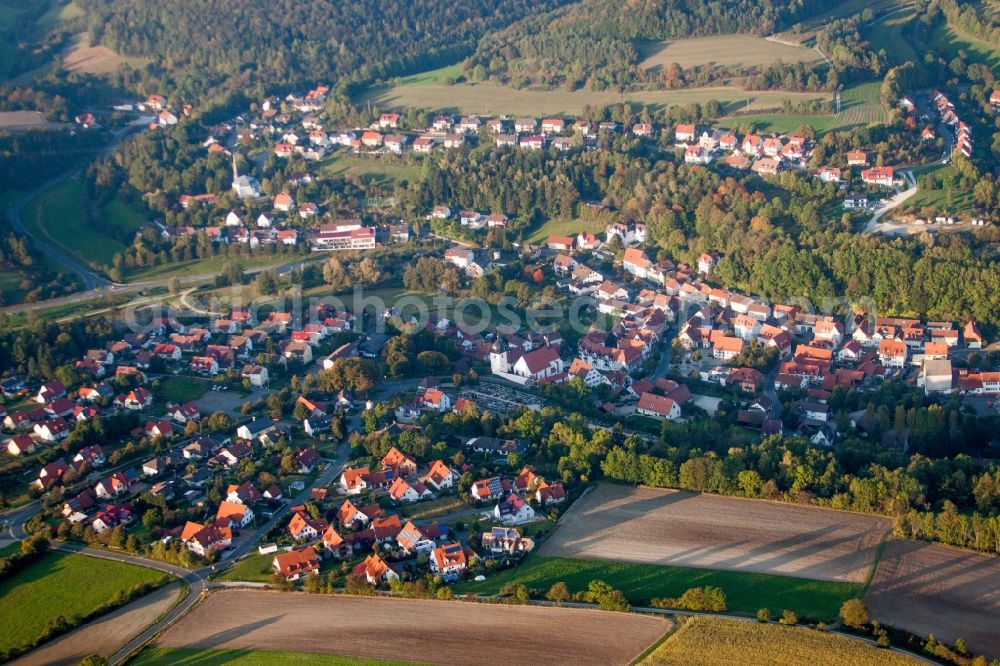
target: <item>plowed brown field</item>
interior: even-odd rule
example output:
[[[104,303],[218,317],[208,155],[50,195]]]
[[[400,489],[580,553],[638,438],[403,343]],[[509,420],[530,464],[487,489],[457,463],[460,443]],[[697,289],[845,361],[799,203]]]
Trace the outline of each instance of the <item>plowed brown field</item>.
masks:
[[[864,582],[869,574],[879,542],[892,526],[891,520],[879,517],[793,505],[668,490],[601,484],[566,512],[557,530],[539,551],[543,556],[622,561],[774,574],[843,582]]]
[[[977,554],[931,543],[893,540],[888,543],[865,601],[874,617],[880,621],[925,636],[932,633],[939,639],[952,643],[959,637],[965,637],[972,652],[1000,659],[1000,558]]]
[[[406,659],[445,664],[515,664],[519,663],[628,664],[667,632],[671,625],[666,619],[623,613],[554,607],[490,605],[476,603],[280,593],[256,590],[227,590],[216,592],[161,636],[157,644],[172,647],[289,650],[386,659]]]

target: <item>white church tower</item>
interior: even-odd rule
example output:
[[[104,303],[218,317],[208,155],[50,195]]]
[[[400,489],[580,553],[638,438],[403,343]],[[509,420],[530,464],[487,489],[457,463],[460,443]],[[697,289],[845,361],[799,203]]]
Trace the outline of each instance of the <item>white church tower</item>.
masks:
[[[236,155],[234,150],[232,157],[232,167],[233,173],[232,190],[241,198],[256,198],[261,196],[260,186],[257,180],[250,176],[239,176],[236,161]]]

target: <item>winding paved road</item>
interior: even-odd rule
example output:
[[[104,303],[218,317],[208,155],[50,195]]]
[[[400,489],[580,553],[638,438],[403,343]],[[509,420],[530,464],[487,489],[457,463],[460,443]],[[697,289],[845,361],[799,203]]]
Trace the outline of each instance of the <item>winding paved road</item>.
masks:
[[[10,208],[8,212],[8,220],[12,228],[17,232],[30,238],[35,248],[55,262],[65,267],[80,278],[86,290],[92,290],[111,284],[108,280],[89,269],[61,249],[52,238],[42,238],[30,232],[22,223],[21,214],[25,206],[48,189],[70,177],[76,170],[70,170],[44,183],[18,199]]]
[[[79,171],[81,167],[75,167],[43,183],[17,200],[8,210],[8,220],[14,230],[30,238],[37,249],[56,263],[64,266],[79,277],[84,285],[85,290],[93,290],[112,284],[109,280],[90,269],[68,253],[40,226],[40,230],[46,237],[42,238],[32,233],[22,222],[21,214],[25,206],[48,189],[65,180]],[[130,125],[113,132],[111,141],[97,152],[102,155],[109,155],[129,136],[136,130],[136,126]]]
[[[111,283],[105,280],[102,286],[71,294],[42,301],[18,304],[0,308],[0,312],[7,314],[15,314],[35,310],[41,310],[60,306],[86,302],[107,296],[142,292],[153,289],[167,286],[170,278],[156,280],[119,284]],[[269,270],[273,270],[282,275],[302,266],[326,260],[326,255],[301,259],[278,265],[262,266],[254,267],[244,270],[244,275],[251,276]],[[183,287],[191,287],[214,281],[219,273],[215,273],[184,276],[178,276],[178,284]],[[104,280],[99,276],[95,276],[99,279]]]

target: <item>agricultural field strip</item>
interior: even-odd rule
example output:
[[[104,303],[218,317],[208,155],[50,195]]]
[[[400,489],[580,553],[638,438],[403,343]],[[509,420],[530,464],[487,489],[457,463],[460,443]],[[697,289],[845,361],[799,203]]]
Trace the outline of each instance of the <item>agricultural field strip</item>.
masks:
[[[766,65],[779,60],[787,63],[796,62],[814,62],[821,59],[818,53],[811,49],[768,40],[751,35],[735,34],[681,39],[662,42],[652,42],[641,45],[640,52],[644,57],[638,66],[645,70],[663,68],[675,63],[686,69],[703,65],[714,65],[721,66],[738,65],[747,66]]]
[[[435,662],[446,664],[532,663],[542,654],[552,663],[601,664],[626,664],[640,655],[669,629],[670,623],[664,618],[578,609],[361,597],[289,594],[263,591],[229,590],[217,591],[160,637],[158,645],[168,647],[232,648],[303,651],[397,660],[400,655],[432,655]]]
[[[596,91],[588,89],[578,91],[517,89],[490,83],[458,84],[450,86],[438,84],[418,84],[369,89],[354,101],[360,104],[370,102],[380,108],[422,108],[432,110],[454,110],[462,113],[528,115],[559,114],[580,114],[586,105],[597,107],[624,101],[639,102],[645,104],[686,105],[716,100],[733,108],[724,111],[779,108],[784,100],[798,101],[830,98],[830,93],[798,93],[763,91],[746,91],[736,88],[717,87],[656,91],[631,91],[623,95],[613,91]]]
[[[893,525],[889,519],[807,507],[656,489],[603,484],[576,503],[563,517],[559,528],[538,552],[542,556],[625,561],[665,565],[763,573],[842,582],[864,582],[870,571],[879,542]]]
[[[1000,558],[968,552],[942,545],[911,541],[891,540],[887,545],[865,599],[874,617],[888,624],[901,627],[919,635],[933,634],[944,641],[953,642],[960,637],[966,638],[972,650],[986,654],[992,658],[1000,657]]]
[[[181,595],[181,583],[173,583],[147,595],[112,613],[102,617],[42,646],[13,662],[17,666],[40,666],[75,663],[90,654],[109,655],[154,622],[178,602]]]
[[[773,624],[763,624],[720,617],[692,617],[641,662],[642,666],[713,666],[724,663],[745,666],[797,666],[801,664],[816,663],[825,666],[914,666],[924,661],[896,652],[889,652],[859,640],[800,627],[786,627]]]

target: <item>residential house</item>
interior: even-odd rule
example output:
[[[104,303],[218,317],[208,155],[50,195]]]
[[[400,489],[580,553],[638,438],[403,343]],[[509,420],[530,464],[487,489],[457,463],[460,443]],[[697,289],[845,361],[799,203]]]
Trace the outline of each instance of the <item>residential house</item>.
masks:
[[[646,392],[641,395],[636,407],[636,413],[664,420],[675,420],[681,417],[681,408],[675,401],[670,398],[648,392]]]
[[[326,530],[328,526],[325,520],[313,518],[304,511],[296,511],[289,522],[288,527],[288,532],[293,539],[298,541],[318,539]]]
[[[893,167],[873,167],[862,171],[862,181],[866,184],[887,188],[893,187],[895,183],[894,178],[894,171]]]
[[[253,511],[248,505],[223,500],[218,508],[214,524],[219,527],[227,527],[236,529],[245,527],[253,521],[254,517]]]
[[[535,511],[525,500],[515,493],[511,493],[505,500],[497,504],[494,509],[494,517],[497,521],[506,525],[514,525],[529,522],[535,519]]]
[[[312,575],[319,575],[319,558],[315,550],[311,545],[306,548],[288,551],[277,555],[273,558],[272,567],[277,575],[288,581],[294,581]]]
[[[352,574],[358,577],[364,578],[369,584],[388,583],[395,580],[399,580],[399,574],[377,554],[371,554],[353,569]]]
[[[481,543],[483,550],[493,556],[513,555],[526,553],[533,549],[534,543],[531,539],[522,537],[520,533],[513,527],[503,527],[495,526],[488,532],[483,533]]]
[[[567,494],[564,486],[561,482],[557,482],[550,484],[543,482],[538,485],[535,495],[536,500],[542,507],[552,504],[558,504],[564,502],[567,498]]]
[[[733,337],[722,335],[715,338],[712,344],[714,357],[725,360],[730,360],[739,354],[743,348],[743,340],[737,337]]]
[[[641,249],[629,247],[625,249],[623,257],[623,269],[627,272],[632,274],[640,278],[646,278],[648,272],[652,265],[652,263]]]
[[[353,553],[353,546],[345,541],[332,525],[326,528],[322,535],[323,549],[337,559],[349,559]]]
[[[392,470],[394,476],[399,477],[407,477],[415,475],[417,471],[417,464],[413,457],[401,451],[393,445],[381,460],[381,464],[384,469]]]
[[[847,162],[848,166],[861,166],[868,167],[868,160],[867,155],[864,151],[857,150],[847,152]]]
[[[780,169],[780,162],[773,158],[769,157],[763,157],[756,160],[751,167],[751,171],[761,176],[773,176],[777,175]]]
[[[253,364],[243,365],[241,372],[242,378],[249,382],[250,386],[257,388],[265,387],[269,381],[269,376],[268,369],[264,366]]]
[[[418,481],[408,481],[401,477],[396,477],[388,489],[388,494],[391,499],[397,502],[410,503],[422,500],[433,498],[433,493],[422,483]]]
[[[695,140],[697,135],[697,129],[695,124],[678,124],[675,128],[675,139],[677,143],[687,143]]]
[[[423,480],[429,485],[438,491],[452,488],[458,482],[459,475],[441,460],[436,460],[431,463],[428,471]]]
[[[35,401],[41,404],[46,404],[58,398],[66,397],[66,386],[60,381],[54,380],[42,384],[35,397]]]
[[[241,484],[230,484],[227,488],[227,493],[226,500],[229,502],[243,504],[252,504],[261,500],[263,496],[255,486],[252,481],[247,481]]]
[[[906,365],[908,354],[908,347],[902,340],[890,339],[884,339],[880,341],[878,349],[878,357],[883,366],[891,368],[902,368]]]
[[[6,443],[6,449],[10,455],[14,456],[27,455],[32,453],[37,449],[37,445],[34,439],[29,435],[16,435],[8,439]]]
[[[553,235],[547,239],[547,247],[550,249],[560,251],[572,251],[575,243],[574,237]]]
[[[511,480],[497,476],[476,481],[470,488],[469,492],[471,497],[478,501],[494,500],[505,496],[510,493],[513,486]]]
[[[44,421],[35,424],[33,429],[36,435],[41,439],[47,442],[56,442],[66,438],[71,433],[71,426],[69,422],[62,418],[56,418]]]
[[[467,570],[468,559],[463,545],[457,541],[434,549],[429,559],[431,572],[442,576],[447,580],[454,579]]]

